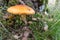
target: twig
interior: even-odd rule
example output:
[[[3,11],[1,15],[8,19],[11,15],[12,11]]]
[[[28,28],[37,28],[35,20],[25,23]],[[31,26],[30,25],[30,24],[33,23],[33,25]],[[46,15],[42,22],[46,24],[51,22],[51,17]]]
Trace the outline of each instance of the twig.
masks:
[[[25,5],[25,3],[21,0],[19,0],[20,3]]]
[[[0,23],[6,32],[10,34],[8,35],[12,37],[10,38],[14,38],[12,35],[5,27],[2,23],[1,21]]]
[[[6,32],[9,32],[2,23],[1,21],[0,23]]]

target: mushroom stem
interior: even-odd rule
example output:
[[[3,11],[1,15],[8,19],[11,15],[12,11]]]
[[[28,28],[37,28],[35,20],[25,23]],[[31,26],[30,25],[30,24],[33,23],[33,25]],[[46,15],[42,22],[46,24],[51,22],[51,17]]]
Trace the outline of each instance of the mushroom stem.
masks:
[[[27,25],[26,15],[21,15],[21,17],[22,21],[26,24],[24,25]]]

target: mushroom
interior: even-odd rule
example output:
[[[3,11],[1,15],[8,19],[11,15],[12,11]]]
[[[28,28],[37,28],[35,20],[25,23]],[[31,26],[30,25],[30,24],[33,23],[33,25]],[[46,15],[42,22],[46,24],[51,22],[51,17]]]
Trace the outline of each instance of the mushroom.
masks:
[[[14,18],[14,15],[13,15],[6,13],[3,17],[3,19],[10,19]]]
[[[25,24],[27,24],[26,15],[30,15],[35,14],[35,11],[30,7],[26,5],[21,5],[23,4],[19,5],[16,5],[9,8],[7,10],[9,13],[17,15],[20,15]]]

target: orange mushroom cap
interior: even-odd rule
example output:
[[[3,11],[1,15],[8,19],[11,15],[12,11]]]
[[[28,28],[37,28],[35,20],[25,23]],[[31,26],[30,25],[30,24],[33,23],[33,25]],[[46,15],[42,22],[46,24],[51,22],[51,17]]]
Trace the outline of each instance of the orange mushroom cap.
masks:
[[[26,15],[35,14],[35,11],[30,7],[26,5],[16,5],[14,6],[13,6],[7,9],[8,12],[13,14],[17,14],[22,15],[20,14]]]

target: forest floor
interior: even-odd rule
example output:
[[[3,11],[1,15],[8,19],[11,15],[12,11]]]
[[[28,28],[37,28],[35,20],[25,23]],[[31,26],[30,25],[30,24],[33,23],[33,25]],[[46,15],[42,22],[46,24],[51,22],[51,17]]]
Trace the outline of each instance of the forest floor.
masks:
[[[60,6],[58,2],[58,5],[55,7],[55,9],[50,12],[48,12],[48,15],[47,14],[45,14],[45,12],[38,12],[38,11],[36,11],[38,9],[36,8],[36,10],[35,10],[35,8],[34,8],[35,6],[32,6],[32,2],[29,3],[27,3],[27,1],[25,2],[28,6],[31,6],[35,10],[36,13],[34,15],[30,15],[30,16],[27,15],[26,19],[27,18],[27,22],[29,23],[26,26],[25,23],[21,20],[21,17],[19,15],[14,15],[7,12],[7,8],[9,8],[11,6],[19,4],[18,1],[15,1],[15,0],[9,1],[8,5],[7,3],[4,4],[3,1],[0,7],[0,40],[60,40]],[[14,17],[11,17],[14,16]],[[6,1],[7,2],[7,1]],[[6,4],[7,4],[7,5]],[[37,6],[36,6],[37,7]]]

